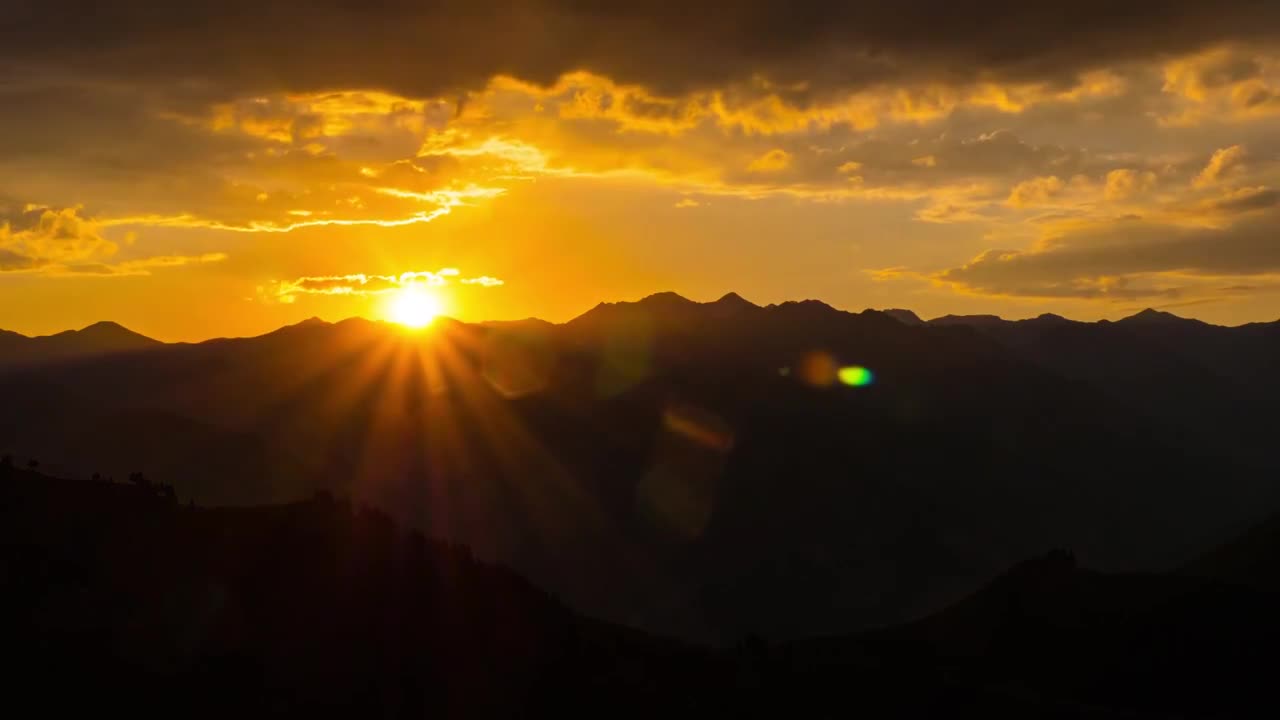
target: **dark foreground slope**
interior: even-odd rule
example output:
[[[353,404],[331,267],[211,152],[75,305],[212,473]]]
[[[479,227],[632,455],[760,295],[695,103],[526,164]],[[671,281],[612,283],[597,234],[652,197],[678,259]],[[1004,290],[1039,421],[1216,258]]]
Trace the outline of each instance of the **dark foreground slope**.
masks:
[[[921,622],[874,633],[776,645],[749,639],[730,650],[705,650],[586,619],[507,570],[475,561],[465,549],[402,533],[385,515],[322,496],[290,505],[234,509],[189,509],[146,487],[58,479],[0,467],[0,615],[8,708],[31,708],[51,717],[90,713],[142,717],[359,717],[730,716],[1078,718],[1163,717],[1274,717],[1271,654],[1280,635],[1274,596],[1181,576],[1101,574],[1080,569],[1062,552],[1018,565],[969,598]]]
[[[18,694],[44,704],[49,713],[107,708],[151,714],[212,716],[300,714],[323,717],[515,715],[526,709],[552,710],[567,704],[626,713],[648,707],[697,707],[703,696],[688,693],[691,683],[727,681],[705,654],[584,619],[511,572],[475,561],[467,549],[403,534],[386,515],[323,496],[290,505],[237,509],[193,509],[144,488],[103,482],[58,480],[23,471],[0,469],[0,599],[10,703]]]
[[[1280,708],[1273,691],[1274,648],[1280,640],[1280,619],[1274,611],[1280,596],[1194,577],[1174,574],[1108,574],[1079,568],[1070,554],[1060,551],[1017,565],[971,597],[927,619],[906,626],[861,636],[857,643],[862,651],[902,668],[931,667],[952,682],[967,687],[1002,688],[1015,695],[1066,699],[1077,706],[1154,713],[1168,717],[1272,717]]]

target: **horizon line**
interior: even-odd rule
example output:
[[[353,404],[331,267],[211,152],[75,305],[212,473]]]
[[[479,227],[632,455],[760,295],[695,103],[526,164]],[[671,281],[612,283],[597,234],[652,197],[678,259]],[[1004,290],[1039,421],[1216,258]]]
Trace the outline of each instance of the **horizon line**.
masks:
[[[496,318],[472,321],[460,320],[448,315],[439,315],[432,323],[445,320],[467,325],[482,325],[502,323],[539,322],[554,326],[565,326],[601,307],[637,304],[660,297],[669,297],[697,305],[712,305],[734,297],[755,308],[764,309],[802,303],[818,303],[835,311],[852,315],[859,315],[869,312],[884,314],[908,325],[913,323],[895,317],[894,313],[908,313],[923,325],[929,325],[945,319],[979,319],[1015,323],[1051,318],[1088,325],[1111,324],[1151,313],[1218,328],[1231,329],[1280,322],[1280,319],[1253,321],[1232,325],[1223,325],[1184,316],[1154,307],[1146,307],[1118,319],[1079,320],[1056,313],[1046,312],[1034,316],[1011,318],[989,313],[945,314],[926,319],[910,308],[894,307],[880,308],[866,307],[861,310],[848,310],[814,298],[784,301],[760,305],[747,300],[740,293],[729,291],[715,300],[705,301],[694,300],[674,291],[658,291],[634,300],[602,301],[564,321],[558,322],[546,320],[532,315],[518,318]],[[0,327],[0,335],[15,335],[27,340],[45,339],[61,335],[83,332],[95,327],[109,325],[164,345],[194,345],[215,341],[259,338],[287,328],[318,322],[333,325],[354,320],[361,320],[376,324],[394,326],[396,322],[357,314],[331,320],[315,315],[254,334],[243,335],[213,336],[195,340],[164,340],[141,333],[116,320],[98,320],[78,328],[70,328],[37,335],[30,335]]]

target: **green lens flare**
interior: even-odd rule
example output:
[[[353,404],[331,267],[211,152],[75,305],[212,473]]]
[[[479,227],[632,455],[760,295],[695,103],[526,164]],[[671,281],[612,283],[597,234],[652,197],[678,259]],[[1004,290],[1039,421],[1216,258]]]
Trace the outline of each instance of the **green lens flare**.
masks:
[[[873,381],[874,377],[872,372],[867,368],[860,366],[847,366],[839,369],[838,374],[838,378],[841,383],[848,386],[859,387],[870,385]]]

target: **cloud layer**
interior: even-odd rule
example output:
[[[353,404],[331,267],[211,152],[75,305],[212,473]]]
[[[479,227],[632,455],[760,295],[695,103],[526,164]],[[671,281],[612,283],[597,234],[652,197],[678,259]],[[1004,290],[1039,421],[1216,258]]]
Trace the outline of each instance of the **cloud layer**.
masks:
[[[669,193],[661,203],[692,225],[732,202],[790,201],[787,237],[750,229],[738,242],[768,264],[807,241],[806,208],[841,205],[851,214],[894,213],[879,237],[849,238],[849,244],[880,244],[886,263],[847,267],[848,272],[972,297],[1095,300],[1215,294],[1218,288],[1261,287],[1276,269],[1268,233],[1280,214],[1280,4],[1258,0],[1075,3],[1071,8],[1002,0],[963,4],[926,0],[881,4],[802,1],[592,7],[567,0],[443,0],[439,2],[189,3],[171,7],[129,0],[105,8],[79,0],[17,0],[0,20],[0,104],[15,111],[0,114],[0,196],[13,199],[0,222],[0,272],[54,275],[135,274],[225,259],[222,249],[182,252],[182,239],[197,233],[256,235],[417,231],[448,216],[506,202],[539,183],[575,182]],[[403,274],[303,276],[280,285],[273,297],[380,293],[401,286]],[[614,225],[649,222],[638,204]],[[294,268],[286,277],[353,266],[336,258],[332,268]],[[822,268],[862,263],[832,252]],[[487,287],[501,282],[483,275],[456,282]]]
[[[354,87],[377,88],[407,96],[432,96],[480,88],[495,75],[510,75],[549,85],[566,72],[585,69],[671,94],[763,79],[798,96],[816,97],[836,89],[927,79],[966,82],[978,79],[1063,81],[1086,69],[1167,54],[1179,54],[1228,41],[1260,41],[1274,38],[1280,23],[1280,9],[1266,0],[1230,0],[1209,4],[1192,0],[1111,2],[1082,0],[1068,11],[1059,6],[999,0],[960,4],[938,0],[905,0],[893,3],[850,3],[833,0],[753,1],[733,5],[697,0],[675,4],[584,4],[567,0],[444,0],[428,3],[393,0],[371,4],[339,2],[193,2],[171,7],[144,0],[124,0],[105,8],[85,0],[16,0],[7,11],[2,61],[81,75],[189,83],[192,88],[230,94],[312,91]]]

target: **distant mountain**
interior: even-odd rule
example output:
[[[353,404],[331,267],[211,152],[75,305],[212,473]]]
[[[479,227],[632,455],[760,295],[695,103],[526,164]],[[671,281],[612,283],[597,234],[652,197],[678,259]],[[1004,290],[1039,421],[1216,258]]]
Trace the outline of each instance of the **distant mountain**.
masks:
[[[567,323],[468,324],[442,319],[418,334],[365,320],[303,322],[256,338],[227,339],[29,366],[0,373],[0,448],[82,477],[94,472],[122,478],[137,470],[174,485],[183,501],[246,505],[302,498],[321,488],[385,509],[401,522],[510,566],[590,615],[687,638],[731,642],[749,632],[779,639],[856,630],[922,617],[963,597],[1016,561],[1050,547],[1071,547],[1087,565],[1110,571],[1167,569],[1232,536],[1280,503],[1266,434],[1276,420],[1252,414],[1280,398],[1274,382],[1253,379],[1273,338],[1270,326],[1232,328],[1192,325],[1173,334],[1115,323],[1078,323],[1052,317],[1016,322],[906,324],[883,311],[845,312],[815,300],[756,306],[734,295],[700,304],[667,292],[630,303],[604,303]]]
[[[894,308],[881,311],[885,314],[905,324],[915,326],[921,325],[925,322],[911,310]]]
[[[1280,398],[1280,379],[1273,369],[1280,365],[1280,323],[1258,323],[1234,328],[1217,326],[1150,309],[1114,322],[1083,323],[1045,315],[1030,320],[1008,321],[992,316],[948,316],[930,321],[930,325],[966,325],[993,339],[1027,361],[1056,374],[1080,380],[1138,413],[1148,415],[1184,429],[1183,442],[1217,443],[1219,451],[1264,468],[1272,462],[1266,438],[1280,430],[1280,418],[1271,409],[1276,398]],[[1207,417],[1217,417],[1211,429],[1201,425]]]
[[[1200,321],[1182,318],[1169,312],[1155,310],[1151,308],[1147,308],[1135,314],[1118,320],[1116,324],[1127,324],[1132,325],[1141,324],[1154,325],[1159,324],[1172,325],[1185,324],[1206,325]]]
[[[160,343],[113,322],[99,322],[79,330],[71,330],[47,336],[29,337],[7,331],[0,330],[0,368],[39,364],[146,349]]]
[[[736,293],[730,292],[721,297],[712,303],[712,312],[717,314],[722,318],[726,318],[741,312],[749,312],[753,310],[759,309],[759,306],[752,303]]]
[[[1008,322],[994,315],[968,315],[962,316],[949,314],[930,320],[930,324],[941,326],[954,325],[977,327],[987,327],[1001,325]]]

